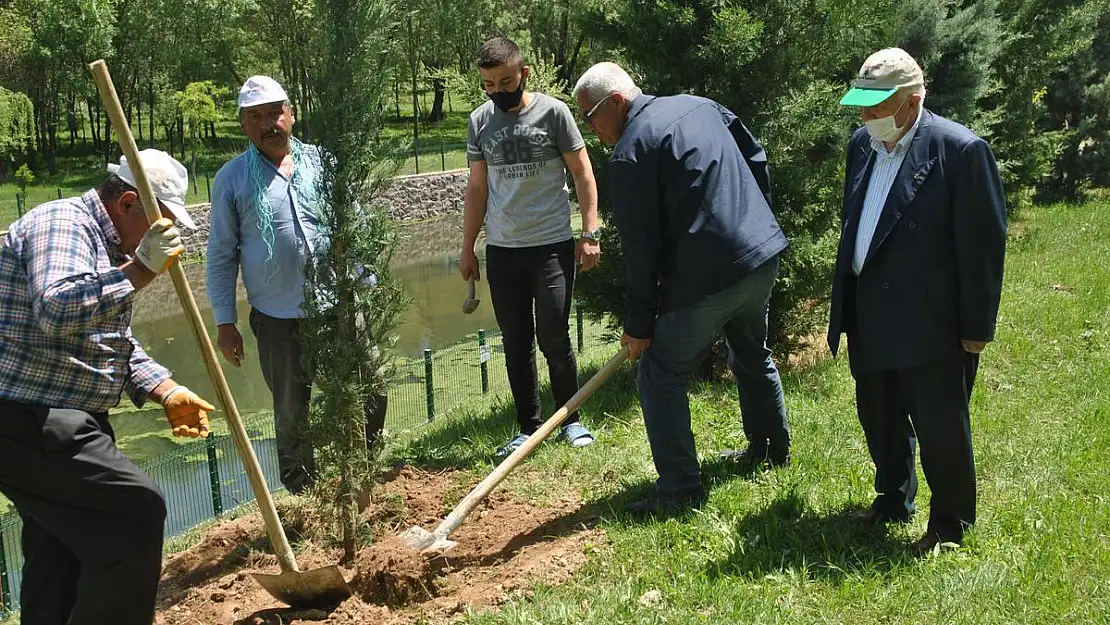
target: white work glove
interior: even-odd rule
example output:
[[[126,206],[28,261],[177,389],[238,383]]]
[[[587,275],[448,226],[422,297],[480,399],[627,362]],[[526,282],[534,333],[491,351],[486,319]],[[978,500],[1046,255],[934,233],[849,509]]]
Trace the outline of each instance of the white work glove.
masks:
[[[180,233],[170,220],[166,218],[161,218],[153,223],[144,235],[136,250],[136,258],[145,267],[156,274],[164,273],[170,266],[185,250]]]

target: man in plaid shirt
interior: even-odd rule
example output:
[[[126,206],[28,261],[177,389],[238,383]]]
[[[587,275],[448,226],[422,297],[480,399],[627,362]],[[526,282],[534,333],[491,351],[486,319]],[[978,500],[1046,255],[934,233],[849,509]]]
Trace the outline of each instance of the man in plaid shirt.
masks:
[[[21,622],[25,625],[104,624],[151,625],[160,570],[165,503],[158,487],[117,449],[107,413],[125,391],[137,407],[149,399],[163,405],[175,436],[207,436],[209,404],[170,378],[170,372],[152,360],[133,338],[129,327],[134,294],[170,267],[184,250],[174,222],[164,218],[149,226],[125,158],[120,165],[109,165],[110,177],[83,196],[42,204],[14,223],[0,243],[0,492],[13,502],[23,521],[24,567]],[[195,227],[183,206],[188,174],[183,166],[163,151],[145,150],[141,157],[162,209],[188,228]]]

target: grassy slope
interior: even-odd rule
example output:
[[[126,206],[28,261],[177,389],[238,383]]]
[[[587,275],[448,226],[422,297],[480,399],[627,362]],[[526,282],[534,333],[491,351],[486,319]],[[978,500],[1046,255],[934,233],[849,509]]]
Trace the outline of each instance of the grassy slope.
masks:
[[[696,434],[712,489],[708,506],[683,518],[639,523],[614,510],[651,482],[653,473],[631,378],[627,373],[601,390],[585,411],[585,421],[600,432],[600,443],[580,452],[550,443],[506,484],[509,489],[541,501],[569,491],[580,494],[600,516],[610,539],[572,583],[559,589],[537,588],[533,597],[509,603],[500,614],[472,614],[475,623],[961,623],[1106,622],[1110,595],[1110,512],[1102,486],[1110,467],[1105,451],[1110,445],[1107,368],[1110,354],[1110,270],[1103,261],[1110,252],[1110,204],[1031,209],[1012,232],[998,342],[986,354],[972,407],[980,490],[979,523],[960,552],[924,559],[909,558],[907,545],[924,531],[925,514],[908,527],[871,531],[857,528],[845,518],[848,510],[870,502],[872,470],[854,412],[851,380],[844,362],[825,362],[784,378],[795,438],[795,467],[746,477],[730,476],[713,462],[713,450],[742,444],[742,433],[730,384],[708,384],[695,389],[692,401]],[[400,450],[400,455],[416,463],[465,468],[481,474],[491,469],[490,454],[511,432],[511,410],[504,404],[492,412],[477,410],[442,424]],[[659,590],[662,602],[651,608],[639,601],[650,590]],[[921,503],[927,507],[929,495],[923,481]]]

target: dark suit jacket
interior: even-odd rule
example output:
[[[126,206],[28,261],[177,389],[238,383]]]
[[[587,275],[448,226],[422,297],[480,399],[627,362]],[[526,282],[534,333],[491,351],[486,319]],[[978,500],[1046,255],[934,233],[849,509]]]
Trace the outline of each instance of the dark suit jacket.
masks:
[[[651,338],[657,314],[685,307],[732,285],[780,253],[788,243],[771,210],[770,175],[764,150],[742,122],[724,106],[708,99],[686,95],[659,97],[642,95],[633,100],[627,114],[625,129],[611,156],[608,167],[614,219],[621,236],[625,267],[626,331],[632,337]]]
[[[1006,234],[1005,198],[995,159],[987,144],[965,127],[926,111],[885,203],[860,276],[853,275],[852,262],[862,207],[876,156],[865,128],[858,129],[849,142],[841,235],[833,283],[828,342],[833,354],[837,353],[842,332],[848,334],[850,363],[854,372],[877,371],[920,366],[962,357],[961,340],[993,341],[1002,284]]]

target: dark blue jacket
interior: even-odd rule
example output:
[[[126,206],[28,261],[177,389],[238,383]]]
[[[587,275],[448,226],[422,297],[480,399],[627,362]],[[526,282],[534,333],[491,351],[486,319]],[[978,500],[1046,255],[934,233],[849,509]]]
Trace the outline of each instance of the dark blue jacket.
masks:
[[[611,156],[608,172],[615,220],[622,240],[625,267],[626,333],[637,338],[651,338],[656,314],[685,307],[730,286],[786,249],[787,241],[771,211],[770,177],[764,150],[740,120],[727,109],[712,100],[686,95],[662,97],[643,95],[633,101],[627,113],[625,129]]]
[[[835,356],[843,333],[847,332],[852,371],[863,372],[916,367],[963,357],[961,340],[993,341],[1002,285],[1006,235],[1006,204],[996,162],[987,144],[968,129],[926,110],[886,201],[860,275],[854,276],[852,261],[863,203],[875,158],[866,129],[857,130],[849,143],[842,229],[833,285],[828,343]]]

